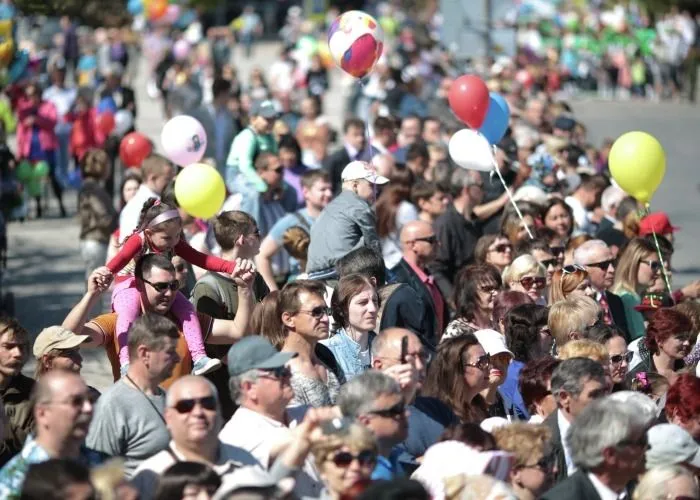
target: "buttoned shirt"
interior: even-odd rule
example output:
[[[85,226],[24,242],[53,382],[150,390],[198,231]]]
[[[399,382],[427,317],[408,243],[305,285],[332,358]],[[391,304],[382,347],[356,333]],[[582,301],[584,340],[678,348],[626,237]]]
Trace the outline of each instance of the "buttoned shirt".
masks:
[[[578,469],[573,462],[571,455],[571,452],[566,437],[571,424],[566,418],[561,410],[557,410],[557,417],[562,446],[564,453],[567,469],[567,475],[570,476]]]
[[[587,475],[597,492],[601,500],[617,500],[620,498],[620,494],[616,493],[607,486],[600,481],[597,476],[589,472]]]
[[[444,300],[440,291],[435,282],[434,277],[409,260],[404,259],[422,282],[428,289],[434,302],[436,316],[438,321],[438,332],[443,332],[445,326],[444,321]]]

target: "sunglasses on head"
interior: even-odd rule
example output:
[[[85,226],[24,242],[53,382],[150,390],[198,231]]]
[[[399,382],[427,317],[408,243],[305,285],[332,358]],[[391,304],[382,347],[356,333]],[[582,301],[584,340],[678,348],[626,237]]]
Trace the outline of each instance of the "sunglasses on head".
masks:
[[[395,405],[387,409],[378,410],[374,410],[367,412],[370,414],[375,415],[386,418],[396,418],[405,415],[406,407],[404,402],[400,402]]]
[[[302,313],[311,315],[314,319],[320,319],[326,316],[331,316],[332,312],[332,309],[326,306],[318,306],[310,310],[299,310],[298,313]]]
[[[562,255],[565,251],[565,247],[563,246],[552,246],[548,249],[550,249],[550,253],[553,255],[558,256]]]
[[[365,450],[355,455],[349,452],[338,452],[333,456],[332,460],[335,465],[339,467],[349,467],[355,459],[362,466],[372,466],[376,461],[376,457],[375,453],[369,450]]]
[[[190,413],[195,407],[198,403],[203,409],[210,410],[216,410],[216,399],[213,395],[201,398],[183,399],[177,402],[173,407],[178,413],[182,414],[186,413]]]
[[[585,268],[582,267],[578,265],[568,265],[563,267],[562,271],[564,275],[569,274],[573,274],[577,272],[586,272]]]
[[[490,250],[499,253],[504,253],[508,251],[512,251],[512,246],[509,244],[499,244]]]
[[[626,361],[629,365],[634,355],[634,353],[630,351],[625,352],[627,353],[622,354],[614,355],[610,357],[610,362],[613,364],[618,364],[622,362],[622,361]]]
[[[165,290],[177,291],[180,285],[178,280],[174,280],[169,282],[163,282],[153,283],[143,278],[143,281],[153,287],[157,292],[161,293],[167,291]]]
[[[549,266],[556,267],[559,261],[557,258],[552,258],[550,259],[540,260],[540,264],[546,268],[547,268],[551,267]]]
[[[526,289],[530,289],[534,285],[537,289],[541,289],[545,287],[546,283],[546,279],[543,277],[522,277],[519,282]]]
[[[612,259],[608,260],[595,263],[590,263],[585,267],[595,267],[600,269],[604,271],[607,271],[610,266],[613,266],[615,261]]]

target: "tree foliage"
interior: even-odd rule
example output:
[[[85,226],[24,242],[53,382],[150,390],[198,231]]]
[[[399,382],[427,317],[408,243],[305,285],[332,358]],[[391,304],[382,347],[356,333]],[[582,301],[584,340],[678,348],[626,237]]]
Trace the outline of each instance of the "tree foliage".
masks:
[[[24,14],[44,15],[52,17],[67,15],[83,24],[94,27],[103,26],[107,27],[120,26],[129,22],[130,16],[126,9],[126,1],[120,0],[15,0],[15,6]]]

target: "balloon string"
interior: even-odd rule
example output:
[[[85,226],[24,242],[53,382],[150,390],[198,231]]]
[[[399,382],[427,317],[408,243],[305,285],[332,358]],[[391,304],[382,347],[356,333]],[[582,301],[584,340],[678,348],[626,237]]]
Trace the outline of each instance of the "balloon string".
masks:
[[[367,161],[372,166],[372,150],[371,146],[370,125],[370,112],[371,104],[367,111],[365,122]],[[364,92],[365,88],[365,83],[362,78],[357,79],[364,97],[365,93]],[[377,190],[376,183],[372,183],[374,200],[376,203],[377,197]],[[361,150],[358,154],[358,159],[361,159]]]
[[[535,239],[529,227],[525,221],[523,216],[515,200],[511,191],[507,185],[499,169],[495,155],[496,151],[496,147],[494,145],[493,150],[494,153],[493,158],[493,164],[494,170],[498,176],[509,198],[509,199],[528,235],[531,240]]]
[[[653,226],[652,227],[652,233],[657,255],[661,264],[661,268],[662,274],[666,288],[672,300],[673,300],[673,295],[669,277],[666,268],[666,263],[663,257],[658,240],[657,235]],[[645,216],[648,215],[650,210],[650,205],[647,203],[643,212]]]

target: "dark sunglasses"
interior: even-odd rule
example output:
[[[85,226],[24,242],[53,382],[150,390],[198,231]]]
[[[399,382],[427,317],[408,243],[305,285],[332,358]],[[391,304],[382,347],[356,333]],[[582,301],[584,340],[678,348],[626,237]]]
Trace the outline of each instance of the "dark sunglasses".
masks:
[[[395,405],[387,409],[379,410],[374,410],[367,412],[370,414],[375,415],[386,418],[397,418],[405,415],[406,407],[404,402],[400,402]]]
[[[173,407],[178,413],[182,414],[186,413],[190,413],[195,407],[198,403],[203,409],[210,410],[216,410],[216,399],[213,395],[201,398],[183,399],[177,402]]]
[[[520,279],[520,284],[526,289],[530,289],[534,285],[538,289],[543,289],[546,285],[546,278],[540,277],[524,277]]]
[[[182,272],[186,269],[186,265],[184,264],[179,264],[175,266],[175,271],[178,272]]]
[[[326,306],[319,306],[309,310],[299,310],[298,313],[302,313],[310,315],[316,319],[320,319],[326,316],[330,316],[332,313],[332,309]]]
[[[412,241],[416,242],[420,241],[428,243],[432,245],[433,245],[438,242],[437,236],[434,235],[430,236],[421,238],[417,238]]]
[[[558,256],[562,255],[565,251],[565,247],[563,246],[553,246],[549,248],[552,255]]]
[[[661,263],[658,261],[654,261],[648,260],[650,261],[641,261],[649,266],[653,272],[658,272],[661,268]]]
[[[548,259],[542,260],[541,259],[540,264],[546,268],[547,268],[551,267],[549,266],[556,267],[559,261],[559,259],[555,258],[550,258],[552,259]]]
[[[90,402],[91,404],[95,404],[95,399],[89,394],[78,394],[80,395],[75,395],[66,400],[62,401],[57,401],[50,403],[52,404],[67,405],[72,407],[75,409],[79,409],[83,407],[86,402]]]
[[[173,291],[177,291],[180,285],[178,280],[174,280],[169,282],[163,282],[153,283],[143,278],[143,281],[153,287],[157,292],[162,293],[169,289],[169,290]]]
[[[613,364],[618,364],[622,362],[623,360],[627,362],[629,364],[632,360],[634,353],[630,351],[625,352],[627,353],[622,354],[614,355],[610,357],[610,362]]]
[[[464,363],[464,367],[473,367],[483,371],[490,368],[491,364],[491,359],[489,354],[485,354],[477,359],[476,363]]]
[[[499,253],[504,253],[508,251],[512,251],[512,246],[508,244],[502,244],[498,245],[490,250]]]
[[[284,169],[284,167],[277,167],[279,168],[269,170],[277,174],[282,174]]]
[[[612,259],[608,260],[595,263],[591,263],[587,264],[587,267],[595,267],[605,271],[611,266],[614,266],[615,261]]]
[[[361,466],[368,466],[373,465],[376,461],[376,454],[369,450],[365,450],[355,455],[349,452],[340,452],[335,454],[332,459],[334,464],[339,467],[347,467],[351,465],[354,460],[357,460]]]
[[[292,372],[288,367],[284,366],[272,368],[266,369],[259,369],[262,371],[271,375],[277,379],[281,379],[288,378],[292,376]]]
[[[588,272],[583,267],[576,265],[566,265],[568,266],[564,266],[562,270],[563,274],[573,274],[577,272]]]

